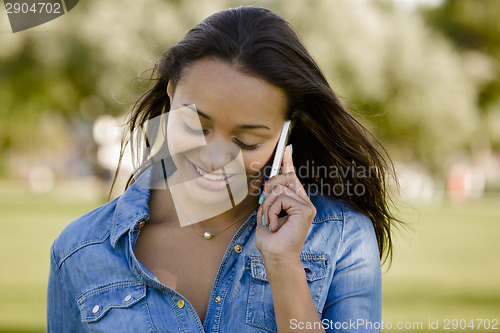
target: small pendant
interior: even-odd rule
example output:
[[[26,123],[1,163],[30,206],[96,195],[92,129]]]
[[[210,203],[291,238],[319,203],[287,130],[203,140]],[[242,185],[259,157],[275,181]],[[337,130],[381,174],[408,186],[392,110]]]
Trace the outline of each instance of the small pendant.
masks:
[[[213,236],[213,234],[209,232],[205,232],[203,236],[205,239],[210,240]]]

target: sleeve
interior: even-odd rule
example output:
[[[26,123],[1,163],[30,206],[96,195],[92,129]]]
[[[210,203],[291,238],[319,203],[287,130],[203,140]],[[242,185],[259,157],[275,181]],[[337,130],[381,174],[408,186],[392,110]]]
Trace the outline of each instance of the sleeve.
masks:
[[[380,332],[381,325],[382,303],[381,268],[377,241],[371,220],[367,217],[344,207],[344,226],[334,274],[322,315],[322,322],[326,332]]]
[[[61,273],[54,255],[54,250],[52,245],[51,252],[51,259],[47,295],[47,333],[81,332],[82,328],[77,315],[72,308]]]

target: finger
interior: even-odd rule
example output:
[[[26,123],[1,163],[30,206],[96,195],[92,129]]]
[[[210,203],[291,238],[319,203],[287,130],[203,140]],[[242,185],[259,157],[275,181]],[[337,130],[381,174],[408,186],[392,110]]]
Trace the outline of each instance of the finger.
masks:
[[[262,225],[262,227],[266,227],[267,223],[264,217],[263,209],[263,205],[262,204],[259,208],[258,212],[257,217],[258,218],[257,223]]]
[[[287,195],[293,197],[297,197],[297,200],[301,200],[297,192],[293,189],[293,185],[286,186],[282,184],[275,184],[270,190],[270,192],[266,195],[266,199],[265,206],[266,208],[273,204],[277,197],[281,195]]]
[[[266,193],[270,192],[270,191],[275,185],[280,184],[286,186],[292,185],[292,183],[296,189],[300,183],[300,182],[296,176],[295,173],[287,173],[285,174],[279,174],[274,176],[267,181],[264,185],[263,191]]]
[[[269,230],[276,231],[281,227],[282,223],[280,225],[278,216],[282,210],[289,211],[295,206],[296,206],[300,203],[297,200],[289,196],[284,195],[280,195],[280,196],[276,198],[267,210],[267,215],[268,222],[270,227]],[[284,220],[282,217],[282,222]]]
[[[270,193],[275,186],[280,185],[296,189],[297,187],[296,183],[298,180],[295,176],[294,174],[288,173],[290,174],[281,175],[277,175],[273,177],[265,184],[263,190],[266,194],[266,195]]]
[[[288,173],[274,176],[265,183],[263,191],[266,197],[273,187],[279,184],[287,187],[295,192],[305,200],[308,200],[307,194],[300,181],[297,177],[295,173]]]
[[[282,226],[288,221],[289,217],[289,215],[285,215],[287,216],[279,217],[273,223],[269,223],[269,227],[266,228],[269,229],[269,232],[276,232],[281,229]]]
[[[289,145],[285,148],[285,152],[283,157],[282,166],[282,174],[293,173],[295,173],[292,156],[291,151],[291,146]]]
[[[269,222],[269,218],[268,211],[269,208],[274,202],[278,196],[283,195],[294,196],[298,197],[297,193],[291,189],[281,184],[275,184],[269,191],[266,195],[264,202],[261,205],[261,218],[260,222],[261,222],[263,227],[268,226]]]
[[[305,203],[298,198],[285,195],[279,195],[268,210],[268,215],[270,230],[275,231],[279,230],[283,224],[288,223],[293,216],[302,216],[299,220],[305,223],[300,223],[300,227],[309,229],[310,225],[316,214],[316,208],[311,204]],[[287,212],[288,216],[284,218],[277,218],[282,209]]]

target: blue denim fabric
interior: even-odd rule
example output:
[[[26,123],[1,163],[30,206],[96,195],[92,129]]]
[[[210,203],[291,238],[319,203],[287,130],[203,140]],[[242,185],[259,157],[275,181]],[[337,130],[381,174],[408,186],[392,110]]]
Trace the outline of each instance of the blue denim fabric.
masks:
[[[188,300],[174,290],[162,284],[136,259],[133,250],[140,230],[138,224],[149,217],[149,189],[143,184],[148,182],[146,173],[136,182],[119,197],[77,219],[67,226],[55,241],[51,249],[51,263],[48,289],[47,332],[187,332],[277,332],[271,289],[268,283],[262,256],[255,245],[256,210],[237,231],[227,249],[220,265],[212,290],[205,319],[203,324]],[[317,212],[302,250],[301,259],[315,306],[327,332],[380,332],[369,327],[368,322],[375,326],[380,322],[382,305],[380,263],[376,238],[372,224],[368,217],[355,212],[344,203],[328,196],[316,195],[311,197]],[[238,243],[244,249],[239,253],[233,249]],[[184,300],[184,307],[178,307],[178,300]],[[220,302],[215,302],[216,296],[220,296]]]

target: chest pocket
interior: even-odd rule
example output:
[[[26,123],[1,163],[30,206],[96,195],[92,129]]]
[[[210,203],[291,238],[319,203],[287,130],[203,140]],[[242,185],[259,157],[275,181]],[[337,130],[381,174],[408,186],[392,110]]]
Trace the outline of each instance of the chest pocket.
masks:
[[[147,332],[152,331],[150,323],[149,314],[145,303],[146,291],[146,285],[140,282],[134,281],[123,281],[105,285],[88,291],[84,293],[79,297],[77,302],[81,313],[81,320],[88,325],[92,332]]]
[[[274,308],[271,290],[265,270],[263,258],[259,256],[246,256],[245,268],[251,271],[251,283],[249,291],[246,316],[246,320],[247,324],[269,332],[277,332]],[[327,274],[328,258],[328,254],[301,253],[300,260],[306,274],[306,277],[310,291],[317,309],[321,297]]]

